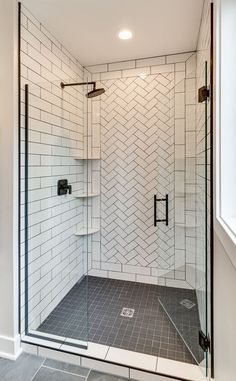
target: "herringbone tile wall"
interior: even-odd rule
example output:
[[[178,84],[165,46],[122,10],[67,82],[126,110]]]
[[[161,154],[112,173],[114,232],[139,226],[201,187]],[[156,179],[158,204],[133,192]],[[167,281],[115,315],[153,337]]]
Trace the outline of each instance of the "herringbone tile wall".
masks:
[[[137,60],[135,69],[123,70],[121,64],[115,64],[116,71],[111,70],[111,65],[100,65],[90,68],[93,79],[107,90],[100,100],[101,124],[101,158],[100,169],[101,191],[100,200],[93,201],[94,205],[100,202],[100,220],[101,226],[100,239],[91,237],[90,261],[91,265],[90,274],[93,275],[187,288],[195,287],[194,276],[186,278],[187,260],[194,266],[195,256],[189,254],[195,246],[195,229],[187,234],[186,221],[190,217],[195,218],[195,201],[189,198],[189,193],[195,197],[195,176],[187,178],[195,150],[195,125],[192,117],[195,113],[195,75],[196,67],[195,52],[152,59],[154,64],[161,58],[160,65],[138,68],[139,64]],[[160,198],[169,195],[169,227],[161,222],[154,228],[154,193]],[[165,218],[165,203],[160,201],[157,205],[157,214],[160,219]]]
[[[172,269],[174,265],[174,116],[174,72],[155,75],[151,75],[144,79],[137,77],[104,81],[103,84],[106,90],[102,103],[101,182],[101,261],[108,263],[116,263],[126,271],[126,265],[142,267],[136,269],[137,273],[151,276],[149,268]],[[160,197],[164,197],[167,192],[170,197],[170,222],[167,228],[164,223],[159,223],[158,228],[153,226],[153,197],[155,193]],[[165,218],[162,212],[161,218]]]

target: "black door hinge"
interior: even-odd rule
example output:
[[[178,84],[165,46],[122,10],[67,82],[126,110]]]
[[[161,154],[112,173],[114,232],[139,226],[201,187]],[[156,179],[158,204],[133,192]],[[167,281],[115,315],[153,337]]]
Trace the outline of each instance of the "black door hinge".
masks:
[[[199,344],[205,353],[206,352],[210,349],[210,341],[209,337],[205,335],[202,331],[199,331]]]
[[[205,86],[201,87],[198,91],[198,102],[201,103],[205,101],[209,98],[210,94],[210,93],[209,89]]]

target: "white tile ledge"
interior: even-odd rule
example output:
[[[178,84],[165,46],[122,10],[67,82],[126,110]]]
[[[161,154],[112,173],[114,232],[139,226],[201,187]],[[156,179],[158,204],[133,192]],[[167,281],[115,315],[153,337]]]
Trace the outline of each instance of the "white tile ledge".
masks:
[[[178,377],[182,380],[202,381],[206,381],[207,379],[203,374],[199,366],[191,364],[181,362],[158,357],[157,368],[156,366],[156,371],[158,374],[162,374],[167,376],[171,376]]]
[[[83,356],[93,357],[91,358],[105,360],[109,347],[108,346],[90,342],[88,342],[88,348],[86,349],[81,348],[66,344],[67,341],[62,345],[60,349],[64,351],[71,352]],[[72,343],[72,339],[68,339],[68,344]],[[74,340],[73,341],[75,343],[78,341]]]
[[[110,362],[117,363],[131,367],[134,367],[145,370],[155,372],[157,364],[157,357],[155,356],[144,354],[126,350],[113,347],[110,347],[107,354],[105,359]]]
[[[131,368],[130,371],[130,379],[134,380],[143,381],[174,381],[174,379],[163,375],[159,375],[155,373],[149,373],[144,371],[136,370]]]
[[[64,344],[57,346],[53,345],[49,348],[42,347],[40,346],[46,343],[42,340],[31,340],[31,343],[38,344],[38,348],[29,344],[22,348],[26,352],[42,355],[40,356],[62,360],[66,356],[66,361],[70,363],[74,363],[89,367],[112,374],[127,377],[127,370],[129,370],[133,378],[142,381],[168,381],[172,379],[172,377],[179,377],[182,381],[186,380],[197,381],[205,381],[208,379],[203,376],[199,366],[158,357],[130,351],[89,342],[88,350]],[[78,343],[77,340],[68,340],[68,344],[70,342]],[[47,342],[47,346],[49,347],[49,342]],[[71,352],[67,354],[64,352]],[[75,357],[72,353],[76,355]]]

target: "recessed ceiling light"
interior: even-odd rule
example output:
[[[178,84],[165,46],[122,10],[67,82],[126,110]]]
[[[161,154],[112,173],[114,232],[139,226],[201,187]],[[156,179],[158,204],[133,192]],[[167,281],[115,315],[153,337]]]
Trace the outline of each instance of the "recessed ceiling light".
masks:
[[[127,40],[132,38],[132,32],[128,30],[123,30],[119,32],[118,37],[123,40]]]

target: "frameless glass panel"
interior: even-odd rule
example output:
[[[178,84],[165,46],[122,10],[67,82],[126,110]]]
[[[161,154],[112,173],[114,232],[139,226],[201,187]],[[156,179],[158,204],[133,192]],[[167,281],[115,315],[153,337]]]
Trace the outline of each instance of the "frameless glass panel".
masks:
[[[24,220],[25,234],[24,266],[25,274],[25,334],[32,337],[38,337],[72,345],[87,347],[88,336],[87,317],[87,247],[84,243],[84,233],[80,231],[84,224],[86,210],[83,196],[86,189],[86,177],[84,165],[84,141],[85,137],[84,124],[83,89],[76,87],[68,87],[61,89],[60,82],[48,83],[26,87],[25,143],[23,143],[25,150],[25,189],[24,198],[25,216]]]
[[[95,305],[100,303],[98,300],[94,300],[94,295],[90,280],[91,280],[90,275],[94,275],[94,263],[98,264],[98,254],[100,247],[100,170],[100,147],[98,143],[100,136],[96,132],[97,128],[100,128],[100,124],[95,112],[94,105],[101,101],[99,101],[100,97],[89,98],[85,96],[90,93],[93,87],[90,76],[84,80],[88,83],[84,88],[85,102],[86,125],[85,134],[86,159],[85,163],[86,173],[86,197],[85,201],[86,213],[85,212],[87,233],[86,238],[87,261],[88,277],[87,275],[88,291],[88,324],[89,340],[95,342],[99,342],[94,335],[95,327],[99,326],[102,330],[102,323],[101,321],[95,312]]]
[[[208,314],[209,298],[209,293],[210,255],[210,116],[209,97],[205,96],[205,100],[199,102],[198,116],[202,118],[202,127],[199,131],[199,135],[202,140],[202,150],[198,152],[197,179],[198,191],[197,204],[198,208],[197,221],[197,259],[196,284],[196,288],[199,310],[199,314],[202,334],[207,338],[209,334]],[[202,89],[209,90],[210,66],[206,60],[204,67],[203,78],[203,85]],[[204,354],[204,361],[200,364],[207,374],[208,367],[208,350]]]
[[[74,181],[72,195],[73,196],[71,207],[74,211],[71,222],[71,224],[76,231],[72,238],[73,244],[76,245],[76,261],[74,265],[70,270],[72,276],[75,271],[75,277],[73,283],[75,284],[70,293],[68,299],[69,303],[71,298],[71,306],[69,314],[71,321],[69,332],[72,344],[79,345],[81,341],[88,342],[88,321],[87,317],[88,311],[88,286],[87,279],[88,265],[87,267],[88,254],[86,236],[87,238],[87,207],[85,195],[87,191],[87,169],[86,165],[87,161],[86,139],[87,133],[87,110],[84,106],[84,87],[81,85],[77,85],[78,80],[73,80],[69,82],[76,84],[72,86],[65,87],[63,91],[63,110],[65,110],[65,115],[64,119],[66,124],[69,123],[69,137],[64,140],[65,147],[69,148],[70,157],[72,158],[71,180]]]
[[[195,176],[188,176],[188,168],[186,178],[183,177],[183,190],[184,188],[183,200],[185,207],[185,219],[182,227],[185,231],[186,249],[186,255],[189,259],[195,252],[195,257],[192,257],[190,265],[186,262],[186,281],[195,280],[192,284],[192,289],[170,288],[166,294],[160,296],[159,300],[164,310],[188,349],[194,363],[199,364],[205,374],[207,374],[208,366],[208,352],[203,349],[199,344],[199,333],[202,332],[203,337],[208,338],[208,282],[209,266],[210,234],[210,176],[210,118],[209,97],[206,95],[209,88],[209,68],[207,62],[203,62],[203,71],[198,81],[201,86],[198,92],[198,104],[196,109],[195,152],[191,159],[194,165],[191,169]],[[178,204],[178,192],[175,193],[175,208]],[[193,218],[190,219],[191,205],[195,205],[195,211],[191,213]],[[177,218],[175,221],[175,230],[180,225]],[[188,167],[188,156],[186,156],[186,162]],[[191,191],[189,191],[189,185],[191,185]],[[196,189],[196,194],[192,191]]]

